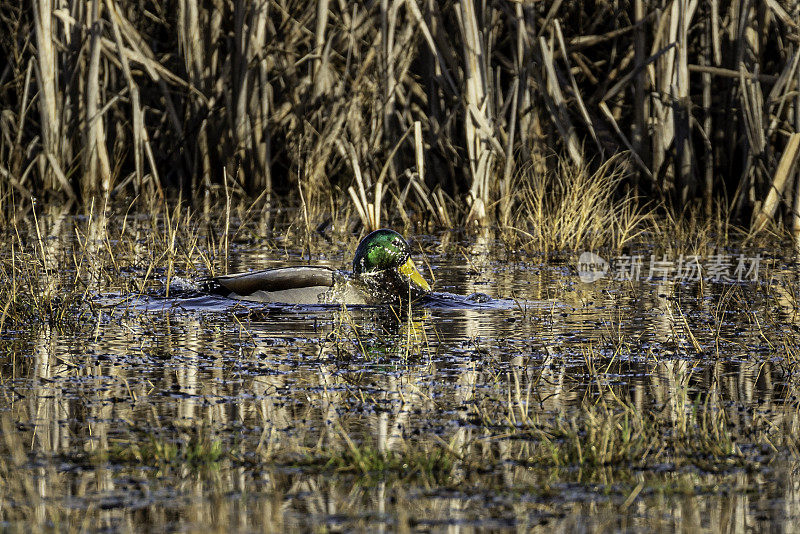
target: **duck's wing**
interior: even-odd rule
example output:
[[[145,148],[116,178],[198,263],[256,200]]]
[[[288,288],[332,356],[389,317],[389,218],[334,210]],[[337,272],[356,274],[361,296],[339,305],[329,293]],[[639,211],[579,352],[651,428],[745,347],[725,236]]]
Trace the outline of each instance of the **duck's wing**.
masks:
[[[325,267],[301,266],[269,269],[259,271],[215,277],[210,280],[223,289],[241,296],[250,295],[258,291],[273,292],[322,286],[327,287],[333,287],[335,270]]]

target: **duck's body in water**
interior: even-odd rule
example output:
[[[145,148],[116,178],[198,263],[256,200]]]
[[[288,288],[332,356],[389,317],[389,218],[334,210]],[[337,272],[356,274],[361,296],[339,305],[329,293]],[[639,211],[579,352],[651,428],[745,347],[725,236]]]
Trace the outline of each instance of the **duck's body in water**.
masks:
[[[352,273],[337,271],[328,267],[308,266],[278,268],[216,277],[206,281],[206,289],[214,293],[236,299],[260,302],[307,305],[324,304],[368,305],[414,301],[428,295],[431,289],[414,264],[411,258],[409,245],[401,235],[391,230],[381,229],[370,233],[360,242],[355,254]]]

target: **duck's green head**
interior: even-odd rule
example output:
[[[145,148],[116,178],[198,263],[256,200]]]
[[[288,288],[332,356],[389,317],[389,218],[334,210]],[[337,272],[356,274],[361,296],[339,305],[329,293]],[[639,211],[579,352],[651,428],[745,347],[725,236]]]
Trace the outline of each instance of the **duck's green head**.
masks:
[[[416,288],[426,292],[430,292],[430,286],[417,269],[411,258],[409,245],[401,235],[394,231],[387,229],[379,229],[366,236],[360,243],[356,250],[353,265],[354,274],[358,276],[368,273],[391,272],[399,274],[401,278],[414,284]]]

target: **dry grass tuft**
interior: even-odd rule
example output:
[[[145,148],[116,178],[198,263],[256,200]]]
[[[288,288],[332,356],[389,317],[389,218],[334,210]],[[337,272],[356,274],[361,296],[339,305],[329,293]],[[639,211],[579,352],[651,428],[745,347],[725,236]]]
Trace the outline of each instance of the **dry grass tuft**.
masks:
[[[593,173],[586,166],[577,166],[571,162],[561,159],[555,171],[544,173],[537,172],[532,166],[527,166],[517,174],[515,187],[516,218],[510,231],[505,234],[519,245],[547,253],[553,251],[586,249],[595,250],[602,247],[618,249],[631,242],[641,235],[651,217],[650,212],[629,192],[620,193],[620,184],[624,176],[618,160],[611,159]]]

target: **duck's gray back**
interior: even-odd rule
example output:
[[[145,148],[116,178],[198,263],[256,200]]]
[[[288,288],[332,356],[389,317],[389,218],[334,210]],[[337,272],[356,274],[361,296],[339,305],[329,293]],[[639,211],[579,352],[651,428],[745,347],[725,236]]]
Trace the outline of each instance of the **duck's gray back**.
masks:
[[[277,292],[291,290],[305,289],[319,293],[320,289],[325,290],[334,286],[334,270],[326,267],[319,267],[302,266],[296,267],[278,268],[217,277],[213,280],[224,288],[240,296],[246,296],[258,292]]]

